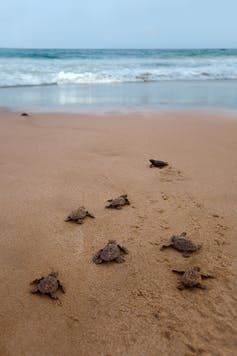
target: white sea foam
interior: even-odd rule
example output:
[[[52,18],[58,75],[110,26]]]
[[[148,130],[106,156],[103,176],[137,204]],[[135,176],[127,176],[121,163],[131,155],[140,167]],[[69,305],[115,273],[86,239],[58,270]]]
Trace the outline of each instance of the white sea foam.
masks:
[[[227,56],[221,55],[218,57],[214,56],[194,57],[190,56],[172,57],[163,58],[158,56],[154,56],[144,58],[135,56],[131,58],[97,58],[93,59],[89,58],[85,59],[69,58],[60,59],[18,58],[0,58],[0,87],[46,85],[90,84],[99,83],[104,84],[111,83],[134,82],[164,81],[173,80],[208,80],[237,79],[237,56]]]
[[[79,73],[67,72],[61,71],[56,75],[54,79],[57,84],[82,84],[103,83],[107,83],[120,82],[123,80],[116,78],[116,77],[104,72],[96,73],[89,72]]]

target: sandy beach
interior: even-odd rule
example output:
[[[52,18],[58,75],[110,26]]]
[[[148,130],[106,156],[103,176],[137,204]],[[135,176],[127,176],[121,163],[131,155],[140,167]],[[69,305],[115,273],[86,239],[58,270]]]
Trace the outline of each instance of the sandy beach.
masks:
[[[19,113],[0,112],[0,203],[1,209],[0,286],[0,356],[57,356],[178,355],[208,355],[227,356],[236,354],[237,314],[236,262],[237,210],[237,117],[219,114],[178,112],[155,115],[108,115],[100,116],[56,114],[34,114],[22,118]],[[31,294],[29,282],[56,270],[66,289],[66,294],[59,295],[61,301],[54,301],[47,297]],[[217,278],[203,281],[208,289],[177,290],[178,276],[171,272],[173,268],[183,268],[199,265],[203,271],[212,274]],[[115,239],[130,250],[123,263],[95,265],[90,259],[110,239]],[[184,230],[194,242],[203,244],[202,249],[186,259],[174,249],[160,250],[173,234],[180,234]],[[96,219],[87,219],[82,226],[64,222],[65,215],[82,204],[95,215]],[[118,211],[104,208],[106,200],[127,193],[131,204]],[[170,166],[161,170],[149,168],[149,158],[162,159],[169,162]]]

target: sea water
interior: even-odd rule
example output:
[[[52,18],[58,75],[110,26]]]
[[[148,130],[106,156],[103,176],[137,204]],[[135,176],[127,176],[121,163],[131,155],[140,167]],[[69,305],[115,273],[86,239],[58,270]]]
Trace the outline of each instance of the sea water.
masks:
[[[127,50],[57,49],[0,49],[0,107],[21,110],[44,111],[52,111],[129,110],[155,110],[166,107],[171,108],[201,107],[237,109],[237,49],[219,49],[171,50],[139,49]]]

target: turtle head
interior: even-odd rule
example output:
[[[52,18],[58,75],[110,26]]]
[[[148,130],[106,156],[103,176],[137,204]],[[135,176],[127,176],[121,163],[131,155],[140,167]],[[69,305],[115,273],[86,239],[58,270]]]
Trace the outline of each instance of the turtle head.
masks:
[[[51,276],[57,278],[58,276],[58,272],[54,272],[54,271],[50,273],[49,276]]]
[[[173,243],[177,240],[178,236],[174,235],[171,237],[171,243]]]
[[[108,244],[116,244],[116,240],[110,240],[109,239]]]
[[[121,198],[127,199],[127,194],[124,194],[120,196],[123,197]]]
[[[193,267],[193,271],[198,272],[200,272],[201,269],[199,268],[201,267],[195,266]]]

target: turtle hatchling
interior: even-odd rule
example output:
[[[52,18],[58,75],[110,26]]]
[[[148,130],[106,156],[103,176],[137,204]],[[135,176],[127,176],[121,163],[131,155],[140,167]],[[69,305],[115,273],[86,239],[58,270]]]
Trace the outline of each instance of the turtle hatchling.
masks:
[[[58,299],[57,292],[59,289],[64,293],[65,293],[65,289],[61,283],[58,279],[58,273],[53,272],[48,275],[49,276],[43,277],[42,277],[31,282],[31,286],[32,285],[36,286],[30,292],[34,294],[37,293],[44,295],[48,295],[50,298],[54,299]]]
[[[151,168],[155,167],[160,169],[165,167],[168,166],[168,163],[164,161],[151,159],[149,160],[150,162],[150,168]]]
[[[184,232],[179,235],[180,236],[173,235],[171,238],[170,244],[161,246],[161,249],[169,248],[173,248],[181,252],[183,252],[183,256],[185,257],[189,257],[191,253],[199,250],[202,246],[203,245],[197,245],[195,244],[190,240],[186,238],[186,232]]]
[[[176,273],[182,274],[182,275],[179,282],[177,286],[178,289],[182,290],[186,288],[199,288],[204,289],[208,288],[206,286],[202,284],[202,278],[214,278],[213,276],[206,274],[202,274],[201,271],[200,267],[195,266],[195,267],[188,268],[187,270],[179,270],[173,269],[172,271]]]
[[[120,263],[124,262],[124,259],[123,254],[128,254],[128,252],[127,248],[124,247],[119,245],[115,240],[109,240],[105,247],[104,248],[99,250],[93,258],[93,262],[96,264],[100,264],[104,262],[107,262],[114,261],[118,263]]]
[[[84,207],[79,207],[78,209],[71,211],[71,212],[65,219],[66,222],[70,221],[74,222],[78,224],[82,224],[83,223],[85,218],[88,217],[95,218],[95,216],[94,216],[87,211]]]
[[[113,199],[109,199],[107,202],[106,208],[119,209],[120,209],[124,206],[126,205],[130,205],[130,203],[127,197],[127,194],[123,194],[125,195],[122,195],[117,198]]]

